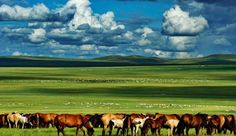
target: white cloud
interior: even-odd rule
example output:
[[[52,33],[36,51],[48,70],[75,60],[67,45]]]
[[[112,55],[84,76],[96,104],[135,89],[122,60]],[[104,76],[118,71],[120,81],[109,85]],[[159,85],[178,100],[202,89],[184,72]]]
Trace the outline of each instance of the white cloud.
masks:
[[[230,41],[224,37],[218,37],[220,38],[216,38],[213,43],[216,45],[224,45],[229,46],[227,45],[232,45]]]
[[[151,45],[149,44],[153,43],[149,40],[144,38],[140,38],[142,39],[138,40],[137,44],[141,46]]]
[[[19,51],[16,51],[12,53],[12,56],[24,56],[29,55],[27,53],[23,53]]]
[[[97,14],[93,14],[93,12],[90,6],[90,4],[89,0],[69,0],[64,7],[62,7],[59,11],[59,12],[62,16],[63,14],[67,15],[68,13],[75,12],[73,17],[69,24],[68,24],[71,29],[76,29],[80,26],[86,24],[88,24],[90,27],[95,28],[106,30],[110,30],[123,29],[125,28],[124,25],[118,25],[114,20],[114,13],[110,11],[106,13],[101,15]]]
[[[151,28],[147,27],[143,27],[145,28],[139,28],[134,31],[137,33],[141,33],[143,37],[147,37],[149,33],[150,34],[154,32]]]
[[[195,47],[197,37],[196,39],[196,37],[188,36],[170,36],[168,39],[170,43],[171,48],[170,46],[170,48],[175,49],[179,51],[187,50],[192,48]]]
[[[175,54],[175,58],[181,59],[190,58],[193,56],[188,52],[176,52]]]
[[[157,50],[154,52],[157,57],[162,58],[170,58],[172,56],[172,52],[165,51],[159,50]]]
[[[40,28],[38,29],[34,29],[32,33],[28,36],[29,40],[34,43],[38,43],[42,42],[46,40],[46,31],[44,29]]]
[[[12,7],[7,5],[1,5],[0,8],[0,20],[45,20],[50,12],[48,8],[43,4],[39,4],[32,7],[26,7],[28,8],[22,7],[17,5]]]
[[[84,51],[88,51],[97,50],[97,47],[95,45],[85,44],[86,45],[81,45],[80,48],[80,50]]]
[[[168,35],[196,35],[202,32],[208,27],[208,23],[206,19],[205,18],[201,16],[195,17],[191,17],[188,12],[183,11],[177,4],[176,6],[170,9],[163,14],[164,18],[164,21],[162,25],[163,32]]]

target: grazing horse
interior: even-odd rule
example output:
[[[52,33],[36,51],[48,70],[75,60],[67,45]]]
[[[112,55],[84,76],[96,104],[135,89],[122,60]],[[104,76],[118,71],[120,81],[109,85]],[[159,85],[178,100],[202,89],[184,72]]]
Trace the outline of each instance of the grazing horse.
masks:
[[[104,114],[94,114],[96,115],[92,115],[89,120],[89,121],[93,127],[93,128],[97,128],[102,127],[102,129],[104,125],[103,124],[102,120],[101,119],[103,115]]]
[[[224,125],[225,123],[225,116],[223,115],[214,115],[208,118],[207,133],[209,135],[211,135],[214,131],[215,135],[218,129],[218,133],[221,133]]]
[[[22,117],[19,113],[15,112],[11,112],[13,113],[9,113],[7,116],[7,120],[8,122],[9,128],[12,128],[12,124],[10,123],[13,123],[16,129],[17,127],[18,129],[18,124],[21,117]]]
[[[151,129],[152,135],[155,136],[157,131],[158,131],[159,136],[162,134],[160,134],[161,128],[163,128],[167,120],[166,119],[164,115],[156,119],[147,119],[144,124],[141,130],[142,130],[141,133],[142,136],[147,136],[147,134],[149,130],[150,129]]]
[[[129,128],[131,128],[131,135],[133,136],[134,127],[135,127],[133,123],[132,123],[135,118],[144,118],[147,116],[143,114],[139,114],[133,113],[131,114],[126,118],[123,130],[124,135],[123,133],[124,136],[126,132],[127,136],[128,134]]]
[[[180,116],[176,114],[158,114],[158,112],[155,116],[155,119],[157,119],[163,116],[165,116],[166,120],[166,122],[164,126],[164,128],[167,128],[168,130],[168,136],[173,136],[175,133],[175,129],[176,129],[178,125],[180,120]]]
[[[117,128],[117,132],[116,136],[119,135],[120,130],[122,129],[123,132],[124,124],[124,119],[125,121],[126,117],[122,119],[111,119],[109,125],[110,131],[111,133],[113,129],[116,128]],[[123,134],[125,133],[121,133]]]
[[[122,119],[126,117],[126,115],[121,113],[112,114],[110,113],[105,113],[107,114],[103,114],[100,116],[96,116],[97,119],[95,120],[101,121],[101,125],[103,126],[102,135],[103,136],[105,136],[106,129],[109,127],[110,120],[117,119]],[[109,135],[112,135],[110,134],[112,133],[110,129]]]
[[[232,135],[233,131],[235,136],[236,134],[236,123],[235,116],[233,115],[226,115],[225,118],[225,124],[223,126],[223,130],[225,135],[227,132],[228,129]]]
[[[51,124],[52,127],[54,127],[54,121],[55,117],[59,114],[49,113],[33,113],[29,118],[30,122],[35,126],[36,124],[37,128],[42,127],[48,128]]]
[[[84,120],[90,120],[86,118],[85,119],[82,115],[76,114],[77,115],[73,114],[60,114],[62,115],[57,115],[54,121],[55,125],[57,129],[57,132],[58,136],[60,135],[60,132],[65,136],[64,128],[67,127],[71,127],[69,128],[76,127],[76,136],[78,136],[78,130],[80,129],[83,133],[84,136],[85,134],[85,132],[82,127],[84,126]],[[88,134],[92,134],[94,132],[88,132]],[[88,129],[89,131],[93,129]],[[89,126],[89,123],[88,124]]]
[[[195,115],[190,114],[186,114],[182,115],[182,116],[179,123],[177,128],[179,129],[177,131],[178,135],[184,135],[184,130],[186,127],[186,135],[188,136],[189,129],[191,128],[195,128],[196,134],[197,136],[199,133],[199,131],[202,127],[202,134],[204,134],[204,129],[207,125],[207,123],[208,115],[206,114],[201,114],[199,113]]]
[[[7,126],[7,115],[9,114],[1,114],[0,117],[0,127],[4,127]]]
[[[133,133],[132,132],[133,136],[134,136],[134,132],[136,136],[138,135],[138,132],[139,128],[142,128],[145,122],[149,117],[148,116],[144,118],[136,118],[132,120],[132,125],[134,126]]]

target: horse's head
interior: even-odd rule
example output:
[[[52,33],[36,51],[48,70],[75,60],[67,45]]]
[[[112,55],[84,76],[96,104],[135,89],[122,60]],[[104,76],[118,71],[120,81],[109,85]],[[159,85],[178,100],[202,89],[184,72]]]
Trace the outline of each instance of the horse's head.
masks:
[[[87,131],[88,136],[93,136],[94,133],[94,129],[92,128],[88,128]]]
[[[98,128],[100,125],[100,128],[103,124],[102,119],[101,121],[102,115],[100,114],[96,114],[92,116],[89,120],[93,126],[93,127]]]

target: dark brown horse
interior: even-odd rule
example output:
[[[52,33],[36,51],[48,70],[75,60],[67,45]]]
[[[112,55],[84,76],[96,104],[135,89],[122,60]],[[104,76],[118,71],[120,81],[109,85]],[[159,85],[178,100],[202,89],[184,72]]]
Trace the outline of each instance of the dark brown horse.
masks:
[[[0,117],[0,127],[7,127],[8,126],[7,119],[7,115],[9,114],[1,114]]]
[[[76,136],[78,136],[78,134],[79,128],[83,133],[84,136],[85,134],[85,132],[82,127],[84,126],[86,127],[88,131],[88,135],[91,136],[93,134],[94,130],[93,131],[92,127],[89,122],[89,115],[88,115],[85,117],[81,116],[83,115],[77,114],[62,114],[57,116],[56,117],[54,123],[57,129],[57,132],[58,136],[60,135],[60,132],[65,136],[64,128],[67,127],[71,128],[75,127],[76,129]]]
[[[159,136],[161,135],[161,128],[163,128],[167,120],[165,116],[163,115],[156,119],[147,119],[144,124],[142,129],[140,130],[142,130],[141,133],[142,136],[147,136],[147,134],[149,130],[150,129],[151,129],[152,135],[155,136],[157,131],[158,131]]]
[[[223,130],[225,135],[227,132],[228,129],[232,135],[233,132],[235,136],[236,134],[236,123],[235,116],[233,115],[225,115],[225,122],[223,126]]]
[[[206,114],[201,114],[199,113],[195,115],[190,114],[186,114],[182,115],[182,116],[179,123],[177,128],[179,129],[177,131],[178,135],[184,135],[184,129],[186,129],[186,135],[188,136],[189,129],[191,128],[195,128],[196,135],[200,134],[199,133],[199,130],[202,129],[202,133],[204,133],[204,129],[207,125],[208,115]]]
[[[218,133],[221,133],[223,129],[223,127],[225,123],[225,116],[223,115],[214,115],[210,117],[209,116],[207,127],[207,134],[210,135],[213,133],[215,133],[216,135],[218,129]]]

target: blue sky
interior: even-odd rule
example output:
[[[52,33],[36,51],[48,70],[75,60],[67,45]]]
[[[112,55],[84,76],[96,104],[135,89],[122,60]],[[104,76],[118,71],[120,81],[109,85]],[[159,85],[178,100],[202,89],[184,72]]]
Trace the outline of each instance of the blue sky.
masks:
[[[236,12],[236,2],[233,0],[224,1],[220,0],[138,0],[66,0],[0,0],[0,56],[17,56],[21,55],[34,56],[47,56],[73,58],[91,58],[112,55],[135,55],[150,56],[164,58],[184,58],[199,57],[214,54],[236,54],[236,40],[235,36],[236,30],[236,17],[234,17]]]

